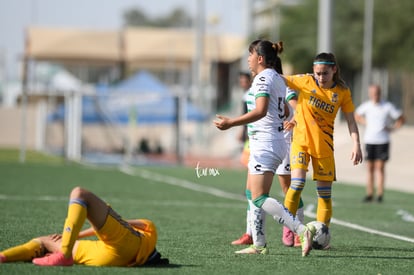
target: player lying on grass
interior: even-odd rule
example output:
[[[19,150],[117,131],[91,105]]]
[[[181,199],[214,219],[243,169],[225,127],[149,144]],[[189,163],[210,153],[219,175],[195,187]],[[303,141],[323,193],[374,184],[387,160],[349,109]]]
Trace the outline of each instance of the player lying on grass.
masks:
[[[24,244],[10,248],[0,252],[0,263],[32,260],[35,265],[44,266],[71,266],[75,264],[80,264],[94,266],[134,266],[160,264],[168,264],[168,259],[161,259],[161,255],[156,251],[157,234],[156,227],[151,221],[144,219],[124,220],[107,204],[93,193],[80,187],[76,187],[71,191],[68,210],[62,234],[54,234],[35,238]],[[86,219],[88,219],[92,227],[82,231],[80,231]],[[77,240],[82,238],[95,235],[99,240]]]

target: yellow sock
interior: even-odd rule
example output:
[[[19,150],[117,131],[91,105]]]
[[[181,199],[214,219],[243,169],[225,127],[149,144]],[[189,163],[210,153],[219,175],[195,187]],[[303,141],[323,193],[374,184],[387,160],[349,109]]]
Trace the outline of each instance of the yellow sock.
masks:
[[[293,215],[296,215],[297,210],[299,206],[300,199],[302,190],[303,190],[305,183],[305,179],[297,178],[292,178],[291,180],[291,184],[285,196],[284,205]]]
[[[318,200],[317,215],[317,221],[318,221],[325,223],[329,228],[331,218],[332,216],[332,202],[331,198],[320,198],[319,196]]]
[[[61,251],[67,258],[71,256],[73,247],[78,237],[78,235],[81,230],[84,223],[86,219],[87,213],[86,205],[83,201],[79,200],[70,200],[69,204],[67,217],[65,221],[64,228],[62,235]]]
[[[44,255],[44,251],[45,251],[42,245],[41,244],[40,240],[36,239],[34,239],[24,244],[13,247],[5,250],[1,252],[0,253],[6,257],[6,261],[8,262],[25,261],[29,261],[36,257],[40,257]]]

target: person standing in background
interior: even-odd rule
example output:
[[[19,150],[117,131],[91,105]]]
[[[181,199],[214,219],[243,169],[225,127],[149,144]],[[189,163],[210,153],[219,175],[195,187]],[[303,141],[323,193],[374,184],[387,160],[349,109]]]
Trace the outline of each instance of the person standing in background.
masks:
[[[384,194],[385,172],[385,165],[389,158],[390,142],[390,133],[395,130],[400,128],[404,124],[405,120],[402,111],[399,110],[391,103],[382,99],[381,94],[381,89],[379,85],[370,85],[368,92],[369,100],[363,103],[356,109],[355,118],[358,123],[365,126],[364,140],[365,146],[365,158],[367,163],[368,175],[366,189],[366,195],[362,202],[371,202],[374,197],[374,182],[377,181],[376,190],[377,202],[382,202]]]

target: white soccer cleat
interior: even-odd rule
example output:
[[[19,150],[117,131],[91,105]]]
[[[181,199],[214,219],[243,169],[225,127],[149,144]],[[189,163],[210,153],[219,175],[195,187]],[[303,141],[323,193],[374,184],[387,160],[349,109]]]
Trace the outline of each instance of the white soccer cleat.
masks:
[[[269,252],[266,246],[260,246],[250,245],[252,246],[248,246],[250,247],[234,252],[237,254],[268,254]]]
[[[303,257],[308,256],[312,248],[313,237],[315,234],[316,230],[314,226],[312,225],[306,225],[305,228],[304,232],[301,234],[300,233],[300,238],[302,249],[302,255]]]

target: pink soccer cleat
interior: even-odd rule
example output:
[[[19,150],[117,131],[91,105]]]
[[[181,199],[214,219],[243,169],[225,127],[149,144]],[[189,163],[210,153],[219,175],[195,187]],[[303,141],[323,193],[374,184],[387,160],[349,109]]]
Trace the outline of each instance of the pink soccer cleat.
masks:
[[[6,257],[2,254],[0,254],[0,264],[3,263],[7,262],[6,261]]]
[[[231,243],[233,245],[249,245],[253,244],[253,241],[251,236],[246,233],[244,234],[243,234],[240,238],[236,240]]]
[[[294,245],[294,234],[288,227],[284,226],[283,229],[282,237],[282,241],[284,245],[290,247]]]
[[[54,253],[46,255],[46,256],[39,258],[35,258],[32,260],[33,264],[41,266],[72,266],[73,264],[73,259],[72,257],[68,258],[65,258],[63,253],[59,252],[54,252]]]

